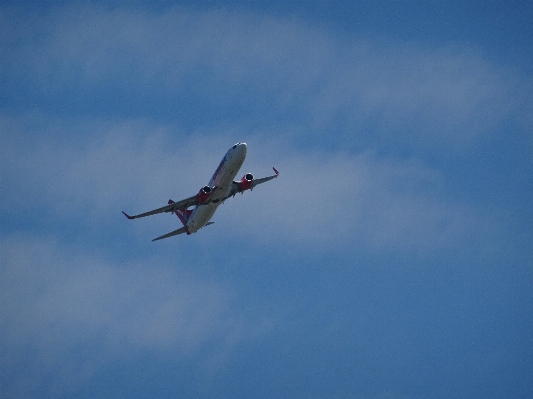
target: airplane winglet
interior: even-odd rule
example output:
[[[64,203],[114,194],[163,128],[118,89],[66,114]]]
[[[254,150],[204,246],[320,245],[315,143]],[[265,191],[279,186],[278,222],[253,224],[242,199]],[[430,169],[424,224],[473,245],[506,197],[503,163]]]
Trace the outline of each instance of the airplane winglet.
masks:
[[[279,173],[278,170],[275,170],[277,169],[273,167],[273,169],[276,175],[280,174]]]
[[[127,214],[123,211],[122,212],[127,218],[131,220],[135,218]]]

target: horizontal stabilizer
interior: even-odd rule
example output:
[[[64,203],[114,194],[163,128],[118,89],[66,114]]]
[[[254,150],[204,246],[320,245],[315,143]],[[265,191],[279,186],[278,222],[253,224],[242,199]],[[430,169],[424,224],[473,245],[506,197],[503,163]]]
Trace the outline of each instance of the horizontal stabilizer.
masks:
[[[187,233],[187,227],[185,226],[181,228],[171,232],[159,237],[152,240],[152,242],[166,238],[184,233]]]
[[[166,238],[173,236],[179,235],[183,233],[187,233],[187,227],[185,226],[181,228],[171,232],[159,237],[152,240],[152,242]],[[204,227],[209,225],[214,224],[214,222],[208,222]]]

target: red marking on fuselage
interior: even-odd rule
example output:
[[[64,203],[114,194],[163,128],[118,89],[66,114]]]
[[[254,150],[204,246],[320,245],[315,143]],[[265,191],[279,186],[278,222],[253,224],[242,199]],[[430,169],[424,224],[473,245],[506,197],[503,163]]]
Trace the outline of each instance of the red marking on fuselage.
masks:
[[[215,180],[218,175],[223,167],[226,161],[226,155],[225,155],[217,168],[214,173],[209,184],[211,185]]]

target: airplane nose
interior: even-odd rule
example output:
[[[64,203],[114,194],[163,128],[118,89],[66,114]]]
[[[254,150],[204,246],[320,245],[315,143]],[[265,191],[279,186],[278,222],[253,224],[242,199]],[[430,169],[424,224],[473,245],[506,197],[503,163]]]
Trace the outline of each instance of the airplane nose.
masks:
[[[232,147],[233,151],[237,153],[245,156],[247,151],[247,147],[246,143],[237,143]]]

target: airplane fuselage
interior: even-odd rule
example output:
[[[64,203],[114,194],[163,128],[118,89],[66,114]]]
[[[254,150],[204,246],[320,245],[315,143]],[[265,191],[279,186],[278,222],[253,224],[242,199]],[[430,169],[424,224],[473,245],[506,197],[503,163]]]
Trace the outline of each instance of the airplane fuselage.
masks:
[[[238,143],[228,150],[216,170],[208,184],[214,190],[211,195],[209,203],[197,205],[191,214],[187,223],[187,230],[189,234],[194,233],[207,224],[214,214],[221,203],[228,195],[231,189],[233,181],[245,160],[247,151],[247,147],[245,143]]]

